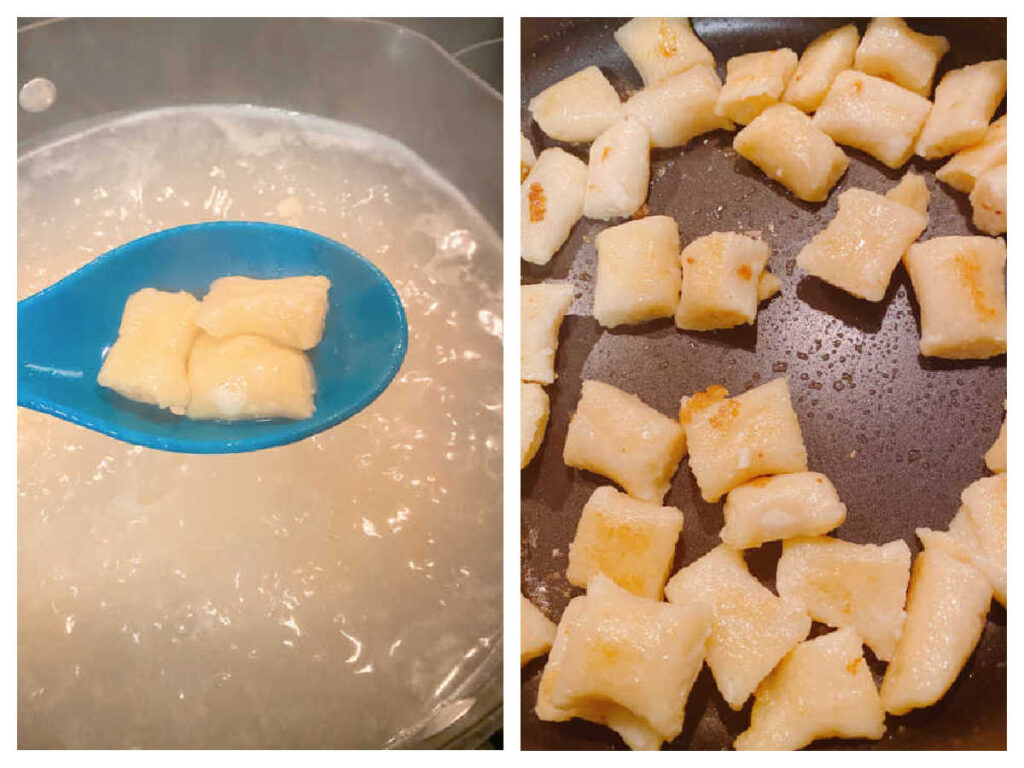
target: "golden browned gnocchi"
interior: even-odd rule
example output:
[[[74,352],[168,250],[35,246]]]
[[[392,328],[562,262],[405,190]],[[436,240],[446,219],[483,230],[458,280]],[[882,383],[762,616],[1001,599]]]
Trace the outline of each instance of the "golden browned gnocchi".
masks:
[[[642,123],[630,117],[626,117],[605,130],[593,143],[590,148],[588,170],[583,213],[588,218],[604,220],[630,216],[643,204],[647,197],[650,174],[650,134]]]
[[[733,145],[738,154],[753,163],[772,179],[784,186],[798,198],[810,202],[823,202],[845,172],[849,164],[849,158],[826,133],[816,127],[810,118],[790,104],[776,104],[767,108],[736,135]]]
[[[567,465],[605,476],[614,481],[635,498],[650,502],[662,502],[686,449],[686,438],[678,423],[645,404],[637,397],[602,382],[590,380],[583,382],[581,398],[570,421],[562,458]]]
[[[540,128],[551,138],[567,142],[591,142],[605,130],[624,116],[623,106],[616,91],[597,66],[589,66],[543,90],[529,102],[528,109]]]
[[[971,65],[946,73],[936,88],[934,106],[917,143],[917,154],[929,159],[943,157],[980,142],[984,137],[992,117],[1006,92],[1007,69],[1005,60],[1001,59]]]
[[[625,52],[641,76],[645,85],[649,86],[698,65],[715,66],[713,55],[694,33],[688,18],[649,18],[637,17],[614,32],[614,39]]]
[[[815,113],[812,123],[838,143],[864,151],[890,168],[900,168],[914,152],[914,145],[932,109],[932,104],[928,99],[891,82],[853,70],[847,70],[839,74],[832,84],[823,102]]]
[[[705,501],[716,502],[725,494],[740,485],[759,476],[807,471],[807,456],[797,416],[791,404],[788,384],[785,378],[779,378],[729,399],[724,387],[714,386],[681,400],[679,419],[685,431],[690,466]]]
[[[812,622],[804,610],[779,598],[749,573],[741,553],[722,544],[673,575],[665,589],[667,600],[678,605],[699,604],[706,606],[712,614],[711,634],[708,641],[706,659],[721,695],[733,710],[739,710],[760,683],[787,653],[806,637]]]
[[[540,265],[547,264],[564,243],[574,224],[582,217],[587,181],[587,166],[580,159],[561,149],[556,147],[544,150],[521,185],[521,256],[524,261]]]
[[[539,687],[535,713],[543,721],[565,721],[575,717],[600,723],[616,731],[632,750],[655,750],[681,733],[688,694],[701,668],[712,621],[705,606],[692,604],[675,605],[632,595],[601,574],[591,579],[586,596],[574,598],[563,613]]]
[[[573,286],[567,282],[521,285],[521,380],[549,384],[555,381],[555,360],[561,323],[571,304],[573,296]]]
[[[671,567],[677,541],[684,522],[683,513],[677,508],[637,500],[609,486],[597,488],[584,507],[570,548],[566,575],[569,583],[585,588],[593,577],[601,572],[621,587],[638,596],[659,600]]]
[[[556,632],[556,625],[552,622],[531,602],[521,595],[521,666],[538,657],[547,653],[551,646]]]
[[[521,469],[525,468],[537,453],[543,441],[548,420],[550,406],[548,397],[541,384],[521,382]]]
[[[1007,165],[1003,164],[992,168],[980,176],[970,194],[970,200],[973,211],[973,223],[977,229],[990,235],[998,235],[1007,232]]]
[[[680,283],[678,227],[674,219],[667,216],[649,216],[603,230],[595,239],[598,260],[594,298],[594,317],[604,328],[673,316],[679,301]]]
[[[860,34],[854,24],[848,24],[823,34],[810,43],[801,56],[796,69],[783,94],[782,100],[807,113],[813,113],[823,101],[828,90],[837,75],[842,71],[852,68]]]
[[[1003,115],[989,126],[980,142],[959,151],[936,172],[936,178],[964,193],[971,192],[978,178],[993,167],[1006,164],[1007,156],[1007,115]]]
[[[731,58],[727,63],[726,81],[720,92],[716,108],[716,114],[745,126],[769,106],[779,101],[791,76],[797,67],[798,57],[790,48],[783,48],[776,50],[751,53]]]
[[[949,50],[949,41],[943,36],[931,36],[914,31],[900,18],[875,18],[870,23],[856,52],[854,67],[859,71],[891,81],[924,97],[930,96],[933,77],[939,61]]]
[[[954,359],[977,359],[990,357],[1006,352],[1006,304],[1005,283],[1006,245],[1002,239],[976,236],[950,236],[935,238],[913,245],[905,252],[904,259],[920,307],[921,321],[920,351],[922,355]]]
[[[682,146],[696,136],[719,129],[732,130],[736,127],[731,121],[716,114],[715,110],[722,84],[712,67],[700,65],[668,77],[635,93],[625,104],[626,113],[644,124],[650,132],[652,146],[662,148]]]

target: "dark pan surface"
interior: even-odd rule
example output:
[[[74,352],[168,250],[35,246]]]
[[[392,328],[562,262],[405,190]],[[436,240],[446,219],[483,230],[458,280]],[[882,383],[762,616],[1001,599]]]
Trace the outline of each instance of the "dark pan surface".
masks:
[[[1005,355],[988,361],[962,363],[924,358],[917,353],[919,312],[905,271],[899,266],[883,303],[862,302],[795,269],[798,250],[835,215],[837,193],[853,185],[885,192],[909,169],[924,173],[932,196],[929,228],[921,238],[973,233],[968,198],[938,183],[932,174],[942,164],[915,157],[906,168],[893,172],[862,153],[846,148],[851,167],[825,204],[800,203],[731,150],[732,134],[720,132],[697,138],[684,148],[657,150],[653,156],[649,212],[675,216],[683,245],[713,230],[760,230],[773,251],[770,267],[785,283],[781,295],[760,307],[756,327],[708,333],[678,332],[670,319],[606,332],[590,317],[595,269],[594,236],[608,224],[583,219],[563,248],[545,268],[523,263],[523,283],[571,279],[577,295],[561,331],[556,384],[547,388],[553,408],[545,442],[531,465],[522,474],[522,589],[556,622],[570,598],[581,593],[564,579],[568,548],[582,507],[595,488],[611,481],[564,466],[561,456],[567,428],[585,377],[604,381],[636,394],[666,415],[677,414],[679,398],[717,382],[736,394],[780,374],[788,377],[809,455],[809,467],[831,477],[848,509],[848,518],[834,534],[849,541],[880,543],[903,537],[916,553],[915,527],[945,528],[958,507],[960,490],[987,473],[982,457],[998,434],[1006,391]],[[951,691],[936,706],[887,720],[888,734],[879,742],[830,740],[813,746],[830,749],[1004,749],[1006,744],[1006,614],[994,603],[980,645]],[[522,21],[522,127],[537,151],[554,144],[530,120],[525,103],[542,89],[589,64],[597,64],[624,97],[641,86],[640,78],[611,35],[626,19],[539,19]],[[816,35],[846,22],[839,19],[693,19],[694,29],[715,55],[722,79],[727,58],[742,53],[788,46],[800,53]],[[543,658],[522,669],[522,743],[524,749],[623,749],[615,733],[587,722],[542,723],[533,712]],[[750,705],[736,714],[725,704],[705,666],[690,697],[684,731],[671,748],[724,749],[748,726]],[[935,80],[948,69],[1007,55],[1004,19],[914,19],[911,26],[923,32],[947,35],[952,45]],[[715,547],[723,522],[721,505],[703,503],[685,460],[664,503],[684,511],[685,524],[672,572]],[[781,546],[776,542],[746,554],[752,570],[770,586]],[[565,147],[586,160],[586,146]],[[885,668],[868,655],[876,676]]]

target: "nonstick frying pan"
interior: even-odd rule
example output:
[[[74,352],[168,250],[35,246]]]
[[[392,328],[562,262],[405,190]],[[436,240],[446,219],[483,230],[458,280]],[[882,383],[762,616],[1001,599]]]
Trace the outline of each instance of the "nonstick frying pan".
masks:
[[[943,162],[915,159],[896,172],[849,147],[850,169],[824,205],[800,202],[731,150],[732,134],[721,131],[696,138],[686,147],[653,151],[649,212],[675,217],[683,244],[714,230],[759,230],[774,252],[768,266],[784,280],[782,294],[760,308],[755,326],[708,333],[678,332],[671,319],[605,331],[591,316],[596,259],[594,238],[608,223],[581,219],[556,257],[544,268],[523,263],[523,283],[571,279],[577,293],[560,335],[556,383],[549,388],[551,416],[544,445],[522,476],[522,591],[556,622],[570,599],[582,592],[565,581],[567,554],[582,507],[595,488],[611,481],[563,465],[562,448],[583,379],[599,379],[631,392],[666,415],[676,414],[680,397],[718,383],[737,393],[781,375],[787,375],[808,451],[810,468],[830,477],[848,508],[847,520],[833,535],[858,543],[881,543],[903,537],[917,553],[916,526],[944,529],[958,508],[960,490],[987,473],[982,456],[998,435],[1006,392],[1006,355],[986,361],[943,361],[918,355],[919,311],[903,266],[897,269],[885,299],[876,305],[859,300],[804,274],[794,266],[798,250],[835,215],[837,193],[854,186],[885,192],[909,169],[925,175],[931,193],[930,224],[923,237],[974,234],[968,197],[935,181],[934,172]],[[820,749],[1006,749],[1006,613],[994,602],[981,641],[953,688],[936,706],[889,719],[883,740],[826,740],[812,745]],[[537,151],[555,144],[531,120],[525,104],[545,87],[590,64],[598,65],[624,98],[641,87],[640,77],[611,35],[626,19],[525,19],[522,23],[522,129]],[[714,54],[724,81],[726,60],[737,54],[788,46],[799,53],[820,33],[848,22],[844,19],[755,19],[693,18],[694,30]],[[611,749],[624,747],[613,731],[582,721],[544,723],[533,712],[544,658],[522,669],[522,744],[524,749]],[[734,713],[722,699],[706,666],[689,697],[684,731],[669,748],[724,749],[748,726],[750,705]],[[915,30],[948,36],[951,46],[936,76],[969,63],[1006,56],[1006,19],[913,19]],[[721,505],[704,503],[684,460],[665,502],[684,511],[685,523],[672,573],[715,547],[723,521]],[[751,570],[771,588],[781,546],[777,541],[746,553]],[[866,651],[877,682],[884,668]],[[586,146],[560,145],[586,160]],[[869,20],[857,19],[861,33]]]

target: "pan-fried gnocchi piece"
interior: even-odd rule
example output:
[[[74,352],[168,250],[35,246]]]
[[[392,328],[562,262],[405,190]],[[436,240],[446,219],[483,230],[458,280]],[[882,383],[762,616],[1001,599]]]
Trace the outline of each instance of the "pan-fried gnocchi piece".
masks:
[[[550,405],[548,396],[540,384],[521,382],[521,469],[525,468],[535,456],[543,441],[549,416]]]
[[[702,665],[711,622],[708,610],[700,605],[677,605],[636,597],[601,574],[592,579],[586,595],[571,600],[558,626],[555,640],[540,682],[536,712],[541,721],[564,721],[577,717],[606,725],[617,732],[631,749],[655,750],[681,733],[688,695]]]
[[[1000,576],[992,582],[997,598],[1005,607],[1007,587],[1006,575],[1007,559],[1007,485],[1005,472],[994,476],[980,479],[971,484],[961,495],[962,509],[970,525],[979,551],[995,568],[986,569],[986,573],[995,573]]]
[[[799,472],[790,474],[757,478],[733,489],[727,496],[723,510],[725,523],[720,535],[723,542],[733,548],[742,549],[757,547],[768,541],[823,534],[841,525],[846,518],[846,509],[832,483],[823,474],[812,472]]]
[[[985,461],[986,465],[990,471],[998,473],[1007,471],[1006,419],[1005,417],[996,440],[985,455]]]
[[[706,659],[721,694],[732,709],[739,710],[760,683],[786,654],[808,635],[812,620],[802,609],[779,598],[749,573],[741,553],[721,545],[674,575],[665,588],[667,599],[674,604],[704,604],[712,612],[712,627],[707,649]]]
[[[617,92],[597,66],[589,66],[543,90],[529,102],[528,108],[533,117],[545,134],[554,139],[566,142],[589,142],[594,140],[606,129],[623,117],[624,111]]]
[[[705,501],[716,502],[725,494],[749,480],[764,475],[803,472],[807,470],[807,456],[797,416],[791,404],[788,384],[785,378],[778,378],[730,399],[724,387],[714,386],[681,400],[679,420],[683,426],[690,455],[690,465]]]
[[[521,182],[526,178],[536,161],[536,156],[532,144],[526,136],[521,134]]]
[[[804,642],[797,646],[757,689],[750,727],[737,738],[734,745],[737,750],[796,750],[822,738],[857,738],[880,739],[885,733],[885,712],[871,674],[862,653],[861,639],[850,629],[841,629]]]
[[[732,130],[736,127],[731,121],[716,114],[715,109],[721,88],[721,83],[716,72],[711,67],[700,65],[666,78],[635,93],[625,104],[625,112],[644,124],[650,132],[652,146],[662,148],[682,146],[696,136],[719,129]]]
[[[897,202],[914,210],[927,217],[930,200],[930,192],[923,176],[908,171],[897,185],[886,192],[885,197],[890,200]]]
[[[845,172],[849,164],[849,158],[826,133],[816,127],[810,118],[790,104],[776,104],[767,108],[736,135],[733,146],[737,153],[757,166],[770,178],[784,186],[798,198],[810,202],[823,202]]]
[[[797,265],[806,272],[857,297],[876,303],[884,298],[893,272],[907,248],[924,232],[928,224],[928,216],[905,205],[866,189],[850,188],[839,194],[838,212],[826,228],[813,237],[797,255]]]
[[[649,216],[603,230],[595,239],[598,260],[594,298],[594,317],[604,328],[643,322],[653,319],[672,316],[679,301],[680,283],[678,226],[673,218],[666,216]]]
[[[888,81],[852,70],[846,70],[838,75],[832,84],[823,102],[814,115],[813,123],[838,143],[859,149],[874,157],[890,168],[899,168],[909,159],[914,150],[914,145],[933,107],[928,99]]]
[[[889,660],[893,654],[905,620],[904,608],[910,574],[911,553],[906,543],[900,539],[879,546],[873,544],[861,545],[825,536],[786,540],[777,566],[775,586],[782,597],[804,608],[814,620],[836,627],[854,629],[880,660]]]
[[[1007,606],[1007,570],[1005,556],[1001,561],[987,557],[983,551],[973,523],[965,507],[962,505],[951,521],[946,531],[936,531],[926,528],[916,528],[916,533],[926,548],[940,549],[955,558],[974,567],[986,577],[993,590],[993,596],[1003,607]],[[1004,512],[1002,533],[1005,539],[1005,514]]]
[[[813,113],[823,101],[828,90],[837,75],[842,71],[852,68],[860,34],[855,25],[851,23],[825,33],[810,43],[801,56],[798,65],[785,90],[782,100],[807,113]]]
[[[733,57],[727,63],[727,76],[716,106],[716,113],[742,125],[746,125],[769,106],[779,101],[789,80],[797,67],[798,57],[789,47],[775,50],[751,53]]]
[[[984,575],[972,566],[960,561],[940,549],[926,547],[917,557],[913,567],[904,628],[882,682],[880,692],[885,711],[898,715],[936,703],[950,688],[980,639],[992,595],[992,588]]]
[[[931,239],[911,246],[903,256],[920,307],[921,327],[920,351],[922,355],[953,359],[978,359],[991,357],[1006,352],[1006,303],[1005,284],[1006,244],[1002,239],[976,236],[951,236]]]
[[[680,329],[699,331],[734,327],[738,325],[754,323],[760,298],[759,293],[760,279],[771,253],[769,246],[762,241],[734,232],[714,232],[692,241],[682,252],[682,281],[680,298],[675,313],[675,323]]]
[[[521,380],[546,384],[553,383],[556,378],[555,369],[555,358],[558,345],[558,334],[562,321],[572,302],[573,289],[570,283],[542,283],[521,286]]]
[[[587,165],[561,148],[550,148],[543,151],[521,186],[521,256],[524,261],[540,265],[546,265],[567,239],[573,226],[582,216],[586,189]]]
[[[551,621],[531,602],[521,595],[521,666],[538,657],[548,652],[555,637],[556,625]]]
[[[643,204],[647,197],[650,174],[650,136],[646,127],[638,121],[628,117],[607,128],[590,147],[586,192],[584,200],[584,215],[589,218],[602,220],[630,216]]]
[[[593,472],[610,478],[635,498],[650,502],[661,502],[668,490],[671,480],[686,450],[686,440],[682,429],[676,422],[643,403],[639,398],[602,382],[587,380],[582,383],[582,395],[570,422],[563,453],[564,462],[569,466]]]
[[[625,52],[641,76],[646,86],[651,86],[669,77],[699,65],[705,65],[714,68],[715,62],[712,54],[694,33],[688,18],[647,18],[637,17],[614,32],[614,39]]]
[[[989,126],[983,138],[979,143],[959,151],[936,172],[936,178],[961,192],[968,193],[972,191],[977,181],[986,171],[999,165],[1005,165],[1007,158],[1007,115],[1003,115]]]
[[[870,23],[856,52],[855,69],[891,81],[924,97],[930,96],[933,77],[939,61],[950,49],[949,41],[943,36],[931,36],[914,31],[900,18],[875,18]]]
[[[976,228],[990,235],[998,235],[1007,232],[1007,166],[1003,164],[990,169],[979,177],[970,195],[970,200],[973,210],[973,222]]]
[[[684,522],[683,514],[679,509],[636,500],[608,486],[597,488],[584,507],[574,538],[570,545],[566,577],[575,586],[586,587],[593,577],[602,573],[624,589],[639,596],[659,600],[672,563],[676,544]]]
[[[917,154],[929,159],[943,157],[980,142],[984,137],[991,119],[1006,92],[1007,74],[1006,60],[1000,59],[971,65],[946,73],[936,88],[933,108],[917,143]]]
[[[757,299],[759,303],[768,299],[779,293],[782,287],[782,282],[777,276],[766,270],[759,276],[757,288]]]

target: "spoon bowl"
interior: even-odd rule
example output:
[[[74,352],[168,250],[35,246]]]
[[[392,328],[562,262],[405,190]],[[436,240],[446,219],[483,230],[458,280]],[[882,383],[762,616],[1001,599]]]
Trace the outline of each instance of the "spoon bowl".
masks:
[[[292,443],[327,429],[361,411],[381,394],[398,372],[408,345],[407,319],[395,288],[377,267],[347,246],[303,229],[261,222],[223,221],[180,226],[142,237],[114,249],[18,304],[18,404],[129,442],[169,451],[204,454],[248,452]],[[146,287],[167,291],[188,291],[200,299],[215,279],[233,274],[263,279],[322,274],[332,282],[322,343],[308,352],[316,375],[315,414],[305,420],[194,421],[147,404],[134,402],[98,385],[96,379],[105,354],[116,339],[125,302],[131,294]]]

